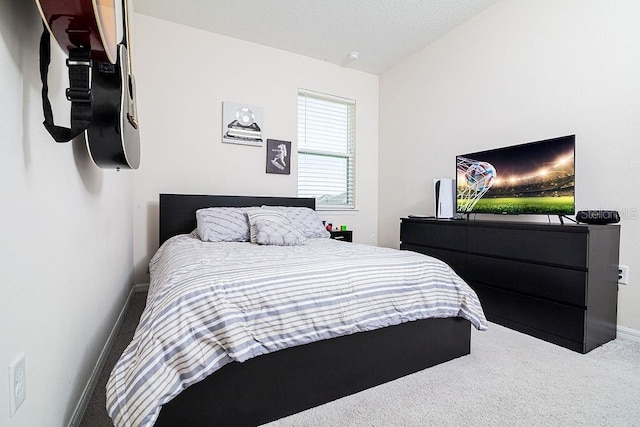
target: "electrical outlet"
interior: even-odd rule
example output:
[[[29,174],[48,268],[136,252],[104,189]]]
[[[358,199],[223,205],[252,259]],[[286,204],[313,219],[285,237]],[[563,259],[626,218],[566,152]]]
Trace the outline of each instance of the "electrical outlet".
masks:
[[[619,265],[618,270],[618,283],[628,285],[629,283],[629,266]]]
[[[13,416],[20,406],[24,401],[26,397],[26,373],[25,354],[21,353],[13,363],[9,365],[10,408],[10,416]]]
[[[370,237],[370,243],[375,244],[376,244],[376,234],[374,233],[372,233]]]

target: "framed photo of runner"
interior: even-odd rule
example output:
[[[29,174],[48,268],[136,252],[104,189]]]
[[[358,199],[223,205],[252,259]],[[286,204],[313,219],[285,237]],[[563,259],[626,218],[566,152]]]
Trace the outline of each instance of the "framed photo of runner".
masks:
[[[266,150],[266,173],[283,174],[289,175],[290,173],[291,161],[290,163],[291,155],[291,142],[289,141],[276,140],[272,139],[267,139]]]

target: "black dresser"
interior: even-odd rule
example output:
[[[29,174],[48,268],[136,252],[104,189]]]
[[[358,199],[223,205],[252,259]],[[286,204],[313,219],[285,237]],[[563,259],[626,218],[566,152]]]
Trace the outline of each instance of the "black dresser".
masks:
[[[447,262],[477,293],[488,320],[579,352],[585,353],[615,338],[617,325],[617,286],[620,226],[616,225],[579,225],[489,221],[467,221],[402,218],[401,223],[401,248],[427,254]]]

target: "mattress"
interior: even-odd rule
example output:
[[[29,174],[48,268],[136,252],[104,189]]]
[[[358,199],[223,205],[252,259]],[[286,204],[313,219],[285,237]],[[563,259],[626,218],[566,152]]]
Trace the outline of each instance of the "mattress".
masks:
[[[196,383],[231,361],[241,362],[263,354],[319,340],[361,332],[425,318],[463,317],[481,331],[488,327],[476,294],[448,265],[434,258],[413,252],[342,242],[324,238],[311,239],[299,246],[266,246],[243,242],[203,242],[195,235],[180,235],[167,240],[150,261],[151,281],[145,310],[132,340],[113,369],[107,385],[107,409],[116,426],[153,424],[162,406],[190,385]]]

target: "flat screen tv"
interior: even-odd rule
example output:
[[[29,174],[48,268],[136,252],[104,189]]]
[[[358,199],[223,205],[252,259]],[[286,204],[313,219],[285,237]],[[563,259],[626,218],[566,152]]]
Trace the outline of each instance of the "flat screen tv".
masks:
[[[456,178],[456,211],[461,213],[520,214],[573,215],[575,211],[575,134],[551,139],[456,156],[457,173]]]

